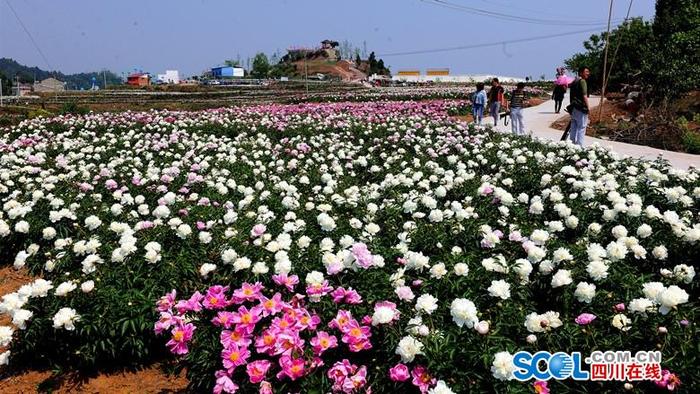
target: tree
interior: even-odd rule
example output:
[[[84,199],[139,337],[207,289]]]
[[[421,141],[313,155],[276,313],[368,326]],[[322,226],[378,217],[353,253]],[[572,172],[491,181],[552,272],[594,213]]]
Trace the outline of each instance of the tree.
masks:
[[[654,41],[651,24],[639,18],[634,18],[611,31],[609,45],[609,64],[615,57],[615,62],[608,82],[608,89],[613,91],[621,88],[623,84],[632,84],[640,77],[643,62],[649,55],[650,46],[648,43]],[[586,52],[575,54],[564,62],[567,68],[575,72],[582,66],[587,66],[591,72],[591,76],[589,80],[589,87],[593,90],[598,89],[602,86],[605,39],[607,32],[595,34],[583,43]]]
[[[369,66],[368,74],[371,75],[377,73],[377,62],[376,57],[374,52],[371,52],[368,58],[368,62]]]
[[[358,67],[361,63],[361,59],[359,54],[356,54],[355,61],[356,65],[358,65]]]
[[[230,67],[240,67],[240,60],[230,59],[224,61],[224,65]]]
[[[266,78],[270,70],[270,65],[267,56],[263,53],[257,53],[254,58],[252,64],[251,76],[255,78]]]
[[[666,98],[675,98],[686,92],[700,88],[700,3],[696,0],[657,0],[655,18],[653,24],[654,44],[651,52],[644,63],[644,75],[647,83],[651,85],[656,95]]]
[[[11,90],[12,84],[11,80],[2,73],[0,71],[0,83],[2,86],[2,94],[3,96],[7,96],[12,94]]]

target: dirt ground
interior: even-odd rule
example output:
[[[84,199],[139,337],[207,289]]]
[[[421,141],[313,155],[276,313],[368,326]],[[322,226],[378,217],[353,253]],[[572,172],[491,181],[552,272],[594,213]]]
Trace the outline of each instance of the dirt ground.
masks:
[[[51,371],[29,371],[15,376],[11,376],[0,380],[0,394],[13,394],[38,393],[40,384],[52,387],[52,393],[109,393],[126,394],[137,393],[141,394],[172,393],[184,393],[188,383],[184,375],[172,377],[168,376],[157,366],[151,366],[138,371],[129,371],[100,374],[93,376],[82,376],[76,373],[71,373],[53,380]],[[0,268],[0,296],[16,291],[23,285],[34,280],[25,269],[17,270],[10,266]],[[11,325],[11,318],[6,315],[0,315],[0,325]],[[5,350],[0,347],[0,353]]]
[[[614,123],[613,117],[617,118],[629,116],[628,112],[620,108],[617,102],[606,102],[603,108],[603,114],[599,118],[599,108],[598,106],[591,108],[589,115],[589,126],[599,123],[601,118],[606,123]],[[563,131],[569,122],[570,116],[562,110],[562,116],[553,123],[551,127]],[[591,127],[590,126],[588,132],[590,132]]]
[[[110,374],[101,374],[89,377],[82,377],[75,374],[70,374],[53,381],[51,392],[56,394],[79,393],[95,393],[126,394],[137,393],[149,394],[186,393],[187,379],[183,376],[168,377],[157,367],[153,366],[134,372],[121,372]],[[51,378],[51,372],[30,371],[20,375],[0,380],[0,392],[4,394],[39,393],[38,386]]]

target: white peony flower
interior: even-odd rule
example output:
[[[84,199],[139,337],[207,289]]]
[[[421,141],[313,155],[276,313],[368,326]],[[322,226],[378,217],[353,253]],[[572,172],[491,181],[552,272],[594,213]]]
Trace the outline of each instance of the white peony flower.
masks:
[[[76,289],[77,287],[76,283],[70,282],[63,282],[57,287],[55,291],[55,295],[60,296],[65,296],[70,292]]]
[[[674,267],[673,272],[673,276],[678,280],[682,281],[687,284],[691,283],[696,274],[694,266],[689,266],[685,264],[679,264]]]
[[[428,389],[428,394],[455,394],[453,390],[452,391],[443,380],[439,380],[435,386],[429,390]]]
[[[551,282],[552,287],[555,288],[571,284],[573,280],[572,279],[570,270],[560,269],[553,276]]]
[[[475,304],[470,300],[462,298],[459,298],[452,301],[450,312],[454,322],[461,328],[465,325],[469,328],[473,328],[478,322],[477,310]]]
[[[510,298],[511,294],[510,289],[510,284],[503,280],[492,280],[491,284],[487,290],[492,297],[500,298],[504,300]]]
[[[420,296],[416,301],[415,310],[420,313],[424,313],[431,314],[436,310],[438,306],[437,303],[438,299],[429,294],[424,294]]]
[[[53,288],[52,281],[47,281],[43,279],[36,279],[32,284],[32,292],[31,297],[38,297],[42,298],[47,296],[49,291]]]
[[[579,302],[587,303],[591,303],[595,295],[596,291],[596,287],[594,284],[590,284],[586,282],[579,282],[575,291],[574,295]]]
[[[7,365],[9,364],[10,351],[9,350],[0,354],[0,366]]]
[[[14,331],[11,327],[7,326],[0,326],[0,347],[5,347],[9,345],[12,340],[12,338]]]
[[[59,310],[53,317],[53,328],[59,328],[63,327],[67,330],[71,331],[75,329],[75,322],[79,321],[80,317],[74,309],[65,307]]]
[[[647,298],[638,298],[633,300],[629,304],[629,311],[633,313],[644,314],[650,312],[654,312],[656,309],[656,305],[654,301]]]
[[[454,271],[455,275],[460,276],[467,276],[469,272],[469,268],[467,264],[463,263],[456,263],[454,267]]]
[[[199,272],[202,277],[207,278],[208,274],[216,270],[217,269],[217,265],[209,263],[205,263],[200,266]]]
[[[613,317],[612,321],[612,325],[616,328],[622,331],[628,331],[631,327],[632,320],[627,317],[626,315],[622,314],[617,314]]]
[[[552,329],[560,327],[563,324],[559,317],[559,313],[557,312],[550,311],[543,314],[538,314],[533,312],[526,316],[526,319],[524,324],[528,331],[533,333],[546,332],[550,331]]]
[[[81,291],[84,293],[90,293],[94,288],[95,284],[93,280],[89,280],[87,281],[82,283],[81,286]]]
[[[680,304],[688,302],[689,296],[687,292],[677,286],[673,285],[660,292],[655,300],[660,304],[659,312],[664,315],[668,314],[673,308]]]
[[[431,278],[439,279],[443,277],[447,274],[447,271],[444,263],[438,263],[431,267],[430,272],[431,274]]]
[[[33,312],[23,309],[18,309],[13,312],[12,317],[12,324],[16,326],[18,329],[22,330],[26,329],[26,322],[33,317]]]
[[[416,355],[422,355],[423,344],[418,340],[411,336],[406,336],[401,339],[396,348],[395,353],[401,357],[403,363],[407,363],[412,362],[415,358]]]
[[[495,354],[494,359],[492,363],[491,370],[493,376],[497,379],[503,381],[509,380],[513,379],[513,373],[515,369],[513,362],[513,355],[506,351],[502,351]]]

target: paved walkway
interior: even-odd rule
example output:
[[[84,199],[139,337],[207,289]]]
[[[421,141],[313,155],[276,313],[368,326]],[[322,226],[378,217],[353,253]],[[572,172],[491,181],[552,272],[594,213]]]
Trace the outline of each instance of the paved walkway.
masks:
[[[612,141],[586,136],[583,145],[588,146],[596,143],[610,149],[621,157],[634,157],[649,160],[653,160],[660,156],[667,160],[676,168],[687,169],[692,166],[700,169],[700,155],[696,155],[663,150],[645,146]],[[537,106],[524,109],[524,115],[526,130],[531,131],[532,135],[537,138],[555,141],[559,141],[563,131],[551,128],[550,125],[559,118],[568,115],[563,111],[559,114],[554,113],[554,103],[552,99]],[[600,101],[600,97],[590,97],[591,106],[597,106]],[[496,128],[503,132],[511,132],[510,125],[506,127],[501,124]],[[484,119],[485,124],[493,125],[493,119],[489,117]]]

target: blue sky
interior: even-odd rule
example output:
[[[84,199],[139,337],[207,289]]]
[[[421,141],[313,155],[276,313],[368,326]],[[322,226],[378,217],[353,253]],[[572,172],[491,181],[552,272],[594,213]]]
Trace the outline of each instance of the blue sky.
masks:
[[[377,0],[373,1],[267,0],[244,1],[194,0],[89,1],[71,0],[0,0],[0,57],[11,57],[24,64],[49,69],[6,3],[10,2],[53,68],[68,73],[96,70],[106,68],[118,73],[132,71],[135,67],[156,74],[174,68],[187,75],[200,72],[227,59],[239,57],[244,60],[259,51],[269,54],[296,45],[314,46],[323,39],[348,40],[360,48],[366,42],[368,50],[383,54],[507,41],[590,29],[605,30],[588,24],[605,24],[609,5],[607,0],[574,1],[570,0],[448,0],[440,5],[433,0]],[[450,68],[452,74],[479,73],[519,76],[553,75],[555,69],[565,58],[582,49],[582,41],[592,33],[580,33],[556,38],[473,49],[434,53],[383,57],[393,71],[403,69]],[[634,1],[631,15],[652,19],[654,11],[654,1]],[[471,7],[490,12],[527,18],[528,23],[489,17],[456,7]],[[614,2],[613,18],[624,18],[629,1],[618,0]]]

